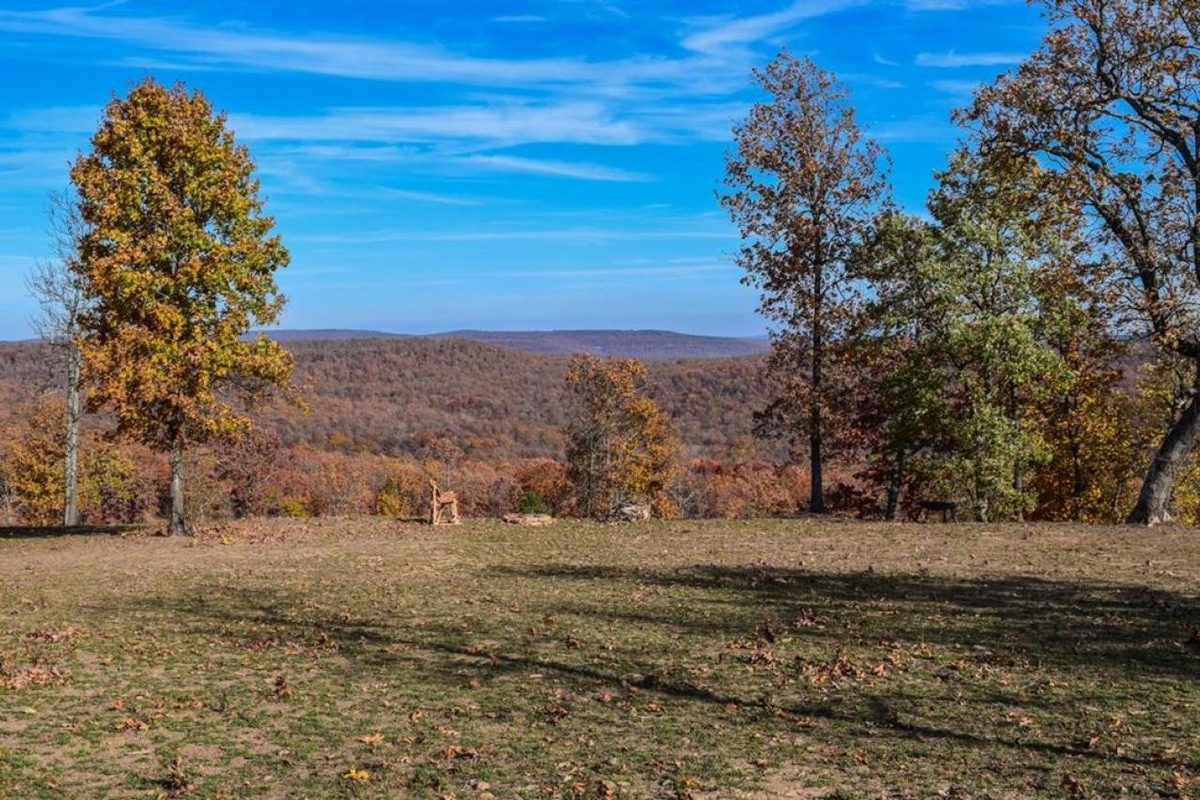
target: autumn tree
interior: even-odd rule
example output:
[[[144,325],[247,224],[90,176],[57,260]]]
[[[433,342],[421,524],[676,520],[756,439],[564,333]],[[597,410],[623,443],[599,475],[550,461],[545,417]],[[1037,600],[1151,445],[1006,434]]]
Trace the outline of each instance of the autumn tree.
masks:
[[[961,119],[977,126],[983,148],[1037,156],[1058,178],[1054,188],[1062,195],[1080,198],[1086,205],[1096,238],[1106,249],[1123,302],[1111,326],[1147,337],[1160,352],[1176,354],[1189,362],[1192,377],[1182,403],[1150,463],[1129,523],[1153,524],[1169,519],[1168,507],[1177,472],[1200,440],[1200,134],[1200,5],[1190,0],[1044,0],[1051,27],[1039,48],[1015,70],[980,91]]]
[[[106,436],[96,436],[91,440],[82,460],[81,481],[81,516],[89,524],[131,523],[141,521],[152,504],[152,483],[138,472],[137,466],[125,447]]]
[[[61,397],[46,393],[30,404],[24,424],[16,437],[7,446],[8,487],[12,493],[14,504],[22,521],[32,525],[49,525],[61,520],[65,461],[63,432],[65,427],[66,408]]]
[[[179,84],[167,89],[148,77],[123,97],[110,101],[88,152],[80,155],[70,169],[83,225],[77,270],[88,299],[78,338],[92,389],[87,406],[113,410],[119,431],[168,454],[171,472],[169,529],[174,535],[186,532],[183,496],[183,454],[189,445],[246,432],[250,423],[234,409],[231,394],[250,404],[289,384],[293,360],[280,345],[261,336],[250,342],[240,338],[253,326],[269,325],[277,319],[284,301],[274,282],[274,272],[288,263],[288,254],[277,235],[272,235],[273,218],[263,215],[254,162],[204,96]]]
[[[1127,485],[1137,475],[1145,446],[1140,446],[1135,430],[1135,409],[1122,384],[1120,361],[1128,351],[1128,343],[1116,336],[1109,321],[1112,298],[1105,283],[1088,281],[1075,259],[1061,261],[1035,275],[1035,291],[1040,299],[1040,337],[1060,361],[1065,373],[1043,394],[1036,410],[1038,425],[1051,458],[1035,466],[1032,483],[1038,499],[1037,518],[1098,523],[1115,523],[1125,516],[1119,505],[1132,501]]]
[[[782,422],[806,439],[811,469],[811,511],[824,512],[823,468],[840,379],[847,375],[836,356],[862,296],[852,265],[852,253],[870,227],[875,209],[884,201],[888,191],[881,169],[884,158],[881,148],[860,133],[845,88],[809,59],[795,59],[785,51],[753,76],[757,85],[768,97],[752,107],[744,121],[734,127],[735,150],[726,156],[725,192],[720,199],[740,231],[743,243],[736,260],[747,273],[742,282],[761,290],[760,313],[768,319],[773,348],[768,369],[779,378],[782,390],[766,414],[766,422]]]
[[[214,448],[215,462],[212,477],[227,490],[229,509],[234,518],[241,518],[268,514],[272,500],[273,480],[279,467],[281,446],[278,437],[272,433],[256,430],[236,440],[219,440]]]
[[[666,489],[675,471],[677,444],[669,422],[654,402],[643,394],[647,375],[646,367],[636,359],[604,359],[587,355],[576,355],[572,360],[566,376],[566,419],[563,436],[566,442],[567,479],[571,487],[577,512],[588,517],[605,517],[620,504],[633,501],[648,502],[660,516],[669,516],[672,512]]]
[[[49,214],[52,255],[48,260],[38,260],[26,278],[26,286],[40,307],[40,315],[33,320],[34,331],[51,347],[56,357],[61,358],[62,384],[65,400],[63,457],[64,461],[62,519],[64,525],[70,526],[79,524],[79,435],[82,405],[82,359],[77,339],[87,300],[78,263],[83,226],[77,205],[67,193],[54,193],[50,197]]]

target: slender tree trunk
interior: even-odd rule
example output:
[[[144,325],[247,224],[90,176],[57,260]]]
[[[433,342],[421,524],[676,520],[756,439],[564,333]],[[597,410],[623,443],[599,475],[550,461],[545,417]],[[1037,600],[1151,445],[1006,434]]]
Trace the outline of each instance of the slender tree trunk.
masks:
[[[1168,433],[1155,455],[1146,473],[1137,503],[1127,519],[1127,524],[1153,525],[1171,520],[1168,508],[1177,471],[1194,449],[1200,437],[1200,379],[1193,387],[1193,394],[1181,416]]]
[[[1019,454],[1014,463],[1013,476],[1013,487],[1017,498],[1016,521],[1024,522],[1025,500],[1024,477],[1024,465]],[[1015,385],[1010,385],[1010,418],[1020,427],[1023,415],[1017,401],[1017,393]]]
[[[984,483],[980,467],[976,464],[974,477],[976,508],[976,521],[982,523],[988,523],[990,514],[989,499],[985,483]]]
[[[900,449],[896,455],[892,470],[890,471],[887,491],[885,512],[884,517],[886,521],[895,521],[900,492],[903,479],[903,474],[906,458],[906,453],[905,449]]]
[[[1081,453],[1081,443],[1077,440],[1072,442],[1071,447],[1073,472],[1072,519],[1077,522],[1082,522],[1083,518],[1084,496],[1085,489]]]
[[[825,513],[825,507],[823,493],[821,412],[819,401],[813,401],[811,411],[810,458],[811,486],[810,491],[811,496],[810,511],[814,513]]]
[[[823,269],[818,265],[814,279],[813,324],[810,402],[810,472],[811,477],[810,502],[810,512],[819,514],[825,512],[823,492],[822,413],[821,403],[823,388],[822,382],[823,378],[822,371],[825,345],[821,311],[823,291]]]
[[[63,520],[65,526],[74,526],[79,524],[78,497],[78,450],[80,417],[81,369],[81,353],[73,341],[68,346],[67,363],[65,464],[64,465],[64,507]]]
[[[170,474],[170,493],[171,505],[169,519],[169,534],[177,536],[187,535],[184,507],[183,482],[183,444],[177,441],[169,454]]]

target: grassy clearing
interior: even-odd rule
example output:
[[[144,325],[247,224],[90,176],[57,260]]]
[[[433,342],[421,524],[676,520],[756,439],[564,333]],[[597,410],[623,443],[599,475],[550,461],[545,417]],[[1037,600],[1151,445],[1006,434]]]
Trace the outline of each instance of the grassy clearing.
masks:
[[[247,522],[183,542],[134,533],[49,536],[16,529],[0,535],[0,797],[738,796],[871,797],[1187,796],[1200,787],[1200,535],[1193,531],[963,525],[891,526],[828,522],[677,522],[634,527],[562,522],[550,528],[518,529],[484,521],[440,529],[375,521]]]

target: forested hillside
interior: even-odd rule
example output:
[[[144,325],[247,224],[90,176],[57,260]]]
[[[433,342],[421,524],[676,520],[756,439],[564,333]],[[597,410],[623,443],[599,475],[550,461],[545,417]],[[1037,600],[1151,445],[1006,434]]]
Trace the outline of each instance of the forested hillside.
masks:
[[[286,342],[296,359],[295,381],[310,413],[277,402],[255,413],[262,428],[278,435],[284,445],[304,444],[314,448],[442,461],[463,459],[496,462],[561,455],[561,397],[567,357],[545,356],[459,339],[400,337]],[[731,457],[775,459],[784,455],[778,445],[752,438],[752,412],[766,403],[766,394],[759,377],[761,357],[749,357],[651,362],[650,393],[673,421],[688,457],[722,459]],[[47,348],[35,343],[0,344],[0,394],[8,420],[21,413],[21,405],[53,385],[54,372]]]

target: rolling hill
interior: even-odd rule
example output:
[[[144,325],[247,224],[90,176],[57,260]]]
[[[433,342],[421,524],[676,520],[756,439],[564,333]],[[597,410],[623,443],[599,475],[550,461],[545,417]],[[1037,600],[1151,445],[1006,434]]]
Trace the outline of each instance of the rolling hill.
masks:
[[[546,355],[461,338],[433,337],[358,337],[341,335],[314,339],[283,339],[296,360],[295,380],[311,413],[277,403],[254,413],[262,427],[275,432],[286,445],[305,444],[316,448],[418,458],[441,457],[448,451],[461,458],[493,462],[544,456],[561,457],[562,389],[568,356]],[[766,404],[766,393],[759,377],[763,356],[749,355],[714,359],[688,358],[649,360],[651,378],[648,390],[670,416],[690,457],[726,458],[732,451],[771,459],[782,454],[777,445],[751,439],[752,412]],[[0,421],[21,413],[22,402],[54,384],[53,366],[44,345],[33,343],[0,344]]]

